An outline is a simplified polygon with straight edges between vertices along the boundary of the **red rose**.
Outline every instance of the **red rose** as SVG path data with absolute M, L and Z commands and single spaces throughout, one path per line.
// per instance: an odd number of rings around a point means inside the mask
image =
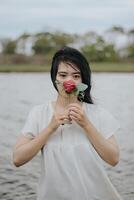
M 75 82 L 71 81 L 73 80 L 67 80 L 69 81 L 65 81 L 63 84 L 65 91 L 69 94 L 70 94 L 76 89 L 76 85 Z

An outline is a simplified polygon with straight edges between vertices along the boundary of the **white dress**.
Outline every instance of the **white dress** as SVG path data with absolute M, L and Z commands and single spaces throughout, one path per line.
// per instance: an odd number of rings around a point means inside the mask
M 84 131 L 80 126 L 75 123 L 70 124 L 62 125 L 51 136 L 42 150 L 41 170 L 41 174 L 39 182 L 37 199 L 40 200 L 106 200 L 120 200 L 121 198 L 111 183 L 105 171 L 102 160 L 91 144 Z M 108 112 L 104 109 L 97 105 L 91 104 L 83 103 L 83 107 L 88 117 L 100 133 L 104 135 L 105 138 L 109 138 L 111 136 L 116 133 L 119 127 L 118 123 L 114 117 Z M 43 130 L 48 124 L 53 114 L 53 110 L 52 103 L 48 103 L 47 105 L 39 105 L 34 107 L 29 114 L 27 120 L 23 129 L 21 133 L 27 137 L 33 138 Z

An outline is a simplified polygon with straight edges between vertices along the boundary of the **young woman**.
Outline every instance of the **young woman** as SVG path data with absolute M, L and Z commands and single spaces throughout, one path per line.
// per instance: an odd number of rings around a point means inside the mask
M 38 190 L 38 200 L 75 200 L 117 200 L 121 199 L 117 192 L 106 175 L 102 160 L 115 167 L 119 160 L 119 149 L 116 141 L 114 135 L 117 131 L 119 127 L 117 122 L 111 114 L 99 106 L 93 103 L 90 92 L 91 90 L 91 73 L 89 65 L 84 56 L 77 50 L 69 47 L 65 47 L 57 52 L 53 57 L 51 71 L 51 78 L 54 86 L 58 94 L 56 100 L 45 105 L 46 104 L 35 106 L 30 112 L 21 136 L 14 147 L 13 158 L 14 164 L 18 167 L 28 162 L 40 151 L 42 156 L 41 169 L 41 173 Z M 87 87 L 83 91 L 79 88 L 82 84 Z

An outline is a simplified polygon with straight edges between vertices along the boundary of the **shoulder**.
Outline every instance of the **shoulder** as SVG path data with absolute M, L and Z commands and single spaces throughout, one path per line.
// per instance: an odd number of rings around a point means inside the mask
M 110 111 L 99 104 L 87 104 L 86 102 L 85 107 L 85 108 L 87 115 L 92 116 L 95 118 L 100 119 L 98 120 L 108 121 L 115 120 L 115 117 L 114 116 Z
M 38 115 L 42 113 L 47 112 L 48 106 L 49 108 L 49 104 L 47 101 L 47 103 L 36 105 L 32 107 L 29 113 L 31 115 Z
M 100 105 L 92 104 L 86 104 L 86 109 L 87 107 L 86 111 L 88 118 L 91 119 L 94 124 L 103 135 L 107 138 L 111 136 L 115 133 L 117 132 L 117 131 L 120 127 L 119 123 L 117 119 L 115 117 L 111 112 Z
M 97 114 L 103 114 L 101 115 L 106 114 L 112 115 L 111 114 L 108 110 L 109 109 L 107 109 L 102 106 L 98 104 L 91 104 L 85 103 L 85 105 L 87 112 L 91 112 L 89 113 L 93 112 Z
M 100 105 L 96 104 L 92 104 L 84 103 L 84 105 L 86 112 L 92 114 L 90 113 L 98 114 L 98 112 L 100 112 L 102 108 L 101 107 Z

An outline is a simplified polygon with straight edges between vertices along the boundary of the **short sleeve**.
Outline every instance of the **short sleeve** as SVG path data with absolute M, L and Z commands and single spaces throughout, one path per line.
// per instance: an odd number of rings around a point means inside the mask
M 101 134 L 103 134 L 105 138 L 109 138 L 110 137 L 119 131 L 120 126 L 119 123 L 115 117 L 108 111 L 103 108 L 99 108 L 99 120 L 100 130 Z
M 35 137 L 37 135 L 38 131 L 38 107 L 34 107 L 29 113 L 24 126 L 21 132 L 23 135 L 31 139 Z

